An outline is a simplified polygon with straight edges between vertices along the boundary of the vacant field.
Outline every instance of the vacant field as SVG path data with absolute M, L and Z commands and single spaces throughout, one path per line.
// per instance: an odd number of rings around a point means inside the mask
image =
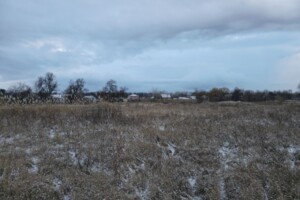
M 112 104 L 101 103 L 94 105 L 54 105 L 4 106 L 0 107 L 0 199 L 159 199 L 272 199 L 300 199 L 300 104 L 251 104 L 239 103 L 187 104 L 132 103 Z

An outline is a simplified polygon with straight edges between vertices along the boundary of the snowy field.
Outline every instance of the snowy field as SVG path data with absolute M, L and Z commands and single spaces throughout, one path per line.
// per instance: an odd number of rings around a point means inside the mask
M 300 104 L 264 104 L 226 103 L 202 104 L 188 103 L 184 104 L 174 103 L 167 104 L 153 103 L 131 103 L 109 104 L 101 103 L 92 105 L 54 105 L 0 106 L 0 199 L 61 199 L 65 200 L 92 199 L 191 199 L 199 200 L 210 199 L 261 199 L 265 200 L 282 199 L 300 199 Z

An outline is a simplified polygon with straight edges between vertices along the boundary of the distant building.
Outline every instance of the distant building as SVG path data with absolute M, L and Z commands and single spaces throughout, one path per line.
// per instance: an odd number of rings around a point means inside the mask
M 196 100 L 196 96 L 190 96 L 190 99 L 195 100 Z
M 63 99 L 63 95 L 61 94 L 53 94 L 50 96 L 54 99 Z
M 135 94 L 132 94 L 128 96 L 127 100 L 130 101 L 139 101 L 140 99 L 139 95 Z
M 190 100 L 190 98 L 186 97 L 180 97 L 177 99 L 182 100 Z
M 60 94 L 51 94 L 51 97 L 52 103 L 63 103 L 64 101 L 64 95 Z
M 165 93 L 161 94 L 161 98 L 164 99 L 171 99 L 171 95 L 169 94 L 163 94 Z
M 83 97 L 84 101 L 92 103 L 96 102 L 97 99 L 95 99 L 97 98 L 91 95 L 88 95 Z

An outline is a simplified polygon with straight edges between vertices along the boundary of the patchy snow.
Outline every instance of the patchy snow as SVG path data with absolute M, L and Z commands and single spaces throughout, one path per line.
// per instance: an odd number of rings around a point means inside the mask
M 131 175 L 137 172 L 138 171 L 143 170 L 141 171 L 145 170 L 145 163 L 142 159 L 140 162 L 142 163 L 140 165 L 136 164 L 131 164 L 133 165 L 128 166 L 129 175 Z
M 176 146 L 174 144 L 170 143 L 166 144 L 168 145 L 167 148 L 171 156 L 173 156 L 175 153 L 175 148 Z
M 140 166 L 141 169 L 144 170 L 145 170 L 145 163 L 143 162 Z
M 189 177 L 188 180 L 189 185 L 191 186 L 192 191 L 192 195 L 191 197 L 188 193 L 187 195 L 186 193 L 187 197 L 182 197 L 181 195 L 181 199 L 190 199 L 197 200 L 201 200 L 203 199 L 199 196 L 196 196 L 195 194 L 197 190 L 195 189 L 197 189 L 196 184 L 196 178 L 194 177 Z
M 220 200 L 224 200 L 227 199 L 226 196 L 225 184 L 224 179 L 222 176 L 219 182 L 219 186 L 220 196 Z
M 79 162 L 81 166 L 85 165 L 86 161 L 87 159 L 88 161 L 88 158 L 84 153 L 79 160 Z
M 101 163 L 95 163 L 91 166 L 90 170 L 95 173 L 98 172 L 100 172 L 102 168 L 100 164 Z
M 62 181 L 58 178 L 56 177 L 53 181 L 53 183 L 55 190 L 59 190 L 62 184 Z
M 194 188 L 196 183 L 196 179 L 194 177 L 190 177 L 188 180 L 189 183 L 192 188 Z
M 75 152 L 77 151 L 74 150 L 70 150 L 68 151 L 71 158 L 71 160 L 73 164 L 73 165 L 78 166 L 78 165 L 80 166 L 84 166 L 86 161 L 88 158 L 85 154 L 81 154 L 81 155 Z
M 32 151 L 31 148 L 28 148 L 25 150 L 26 154 L 30 155 Z
M 54 149 L 59 150 L 64 148 L 64 145 L 62 144 L 56 144 L 54 147 Z
M 11 178 L 14 179 L 18 177 L 19 175 L 19 170 L 15 169 L 14 168 L 11 172 Z
M 38 165 L 39 159 L 37 157 L 33 157 L 31 158 L 32 164 L 32 166 L 29 170 L 30 173 L 37 173 L 38 172 L 38 168 L 37 163 Z
M 71 195 L 69 194 L 65 194 L 63 200 L 72 200 Z
M 70 150 L 69 153 L 71 157 L 71 161 L 73 162 L 73 165 L 77 165 L 78 163 L 77 155 L 75 151 L 74 150 Z
M 227 170 L 231 167 L 232 167 L 231 163 L 233 162 L 237 162 L 238 160 L 238 148 L 234 146 L 230 146 L 230 145 L 228 142 L 224 142 L 223 146 L 219 148 L 218 152 L 219 154 L 221 165 L 221 169 L 217 172 L 220 173 L 221 173 L 220 176 L 219 184 L 220 200 L 224 200 L 227 199 L 226 194 L 225 184 L 224 177 L 224 173 L 226 173 L 226 169 Z
M 227 146 L 221 146 L 223 147 L 219 148 L 218 152 L 220 156 L 221 163 L 224 170 L 226 170 L 230 167 L 229 163 L 233 162 L 238 160 L 238 149 L 234 147 L 232 148 L 231 148 Z
M 165 125 L 161 125 L 157 128 L 161 131 L 165 131 Z
M 267 190 L 269 188 L 268 184 L 265 189 L 265 187 L 263 188 L 263 192 L 265 200 L 269 200 Z
M 148 185 L 144 188 L 138 187 L 140 188 L 135 188 L 136 195 L 142 200 L 148 199 L 149 190 Z
M 295 154 L 299 151 L 300 153 L 300 148 L 299 146 L 291 145 L 287 148 L 287 150 L 289 157 L 289 164 L 291 169 L 294 169 L 295 168 L 296 158 Z
M 0 144 L 12 144 L 14 141 L 14 137 L 9 137 L 7 138 L 0 136 Z
M 54 130 L 52 128 L 49 132 L 49 136 L 52 140 L 54 138 L 56 134 Z

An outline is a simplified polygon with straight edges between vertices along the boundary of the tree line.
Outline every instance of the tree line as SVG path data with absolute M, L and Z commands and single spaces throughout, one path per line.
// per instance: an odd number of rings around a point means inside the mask
M 18 83 L 10 87 L 6 90 L 4 89 L 0 89 L 0 96 L 8 95 L 14 98 L 21 100 L 25 99 L 35 94 L 41 101 L 45 101 L 50 98 L 57 93 L 58 83 L 54 74 L 49 72 L 43 76 L 39 76 L 35 82 L 33 89 L 25 83 Z M 70 103 L 83 98 L 85 94 L 86 95 L 93 95 L 96 99 L 99 95 L 106 100 L 110 101 L 115 98 L 125 97 L 127 89 L 126 87 L 121 87 L 118 90 L 117 82 L 114 80 L 109 80 L 103 88 L 103 89 L 97 92 L 88 92 L 88 90 L 85 86 L 86 81 L 82 78 L 79 78 L 74 81 L 70 79 L 69 84 L 63 93 Z
M 195 95 L 198 102 L 208 101 L 212 102 L 229 101 L 238 101 L 253 102 L 274 101 L 296 100 L 300 100 L 300 93 L 298 92 L 292 92 L 291 90 L 277 91 L 269 91 L 267 90 L 261 91 L 243 90 L 245 89 L 235 88 L 235 89 L 231 91 L 227 88 L 214 88 L 209 91 L 195 91 L 193 94 Z M 298 87 L 298 88 L 300 92 L 300 83 Z
M 209 102 L 230 101 L 243 101 L 248 102 L 277 101 L 292 100 L 300 100 L 300 93 L 289 90 L 279 91 L 270 91 L 266 90 L 262 91 L 255 91 L 236 88 L 232 91 L 227 88 L 214 88 L 209 91 L 199 91 L 197 90 L 192 93 L 184 92 L 178 92 L 171 94 L 172 98 L 194 96 L 198 102 L 211 101 Z M 0 96 L 8 95 L 19 100 L 23 100 L 33 95 L 34 95 L 42 101 L 46 101 L 52 96 L 57 93 L 58 85 L 55 75 L 49 71 L 43 76 L 39 76 L 35 82 L 33 89 L 24 83 L 19 83 L 10 87 L 6 90 L 0 88 Z M 86 95 L 94 96 L 96 98 L 101 98 L 107 101 L 117 101 L 128 96 L 127 87 L 122 87 L 118 88 L 116 80 L 109 80 L 102 89 L 96 92 L 89 92 L 87 88 L 85 88 L 85 81 L 83 78 L 79 78 L 74 81 L 70 80 L 69 84 L 63 93 L 68 102 L 72 103 L 83 98 Z M 148 98 L 162 99 L 162 92 L 155 90 L 154 92 L 144 93 L 138 93 L 140 97 L 147 99 Z M 297 89 L 300 91 L 300 82 Z

